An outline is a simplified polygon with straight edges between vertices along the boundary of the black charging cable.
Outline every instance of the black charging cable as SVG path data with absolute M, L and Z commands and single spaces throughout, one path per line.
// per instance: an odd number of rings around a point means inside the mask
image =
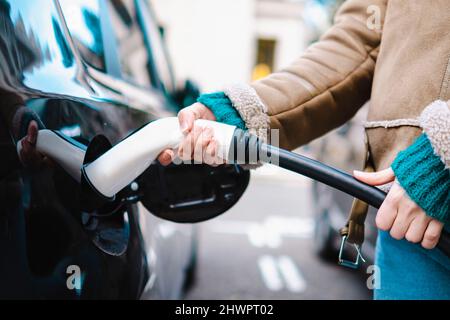
M 246 131 L 238 129 L 235 132 L 230 150 L 229 158 L 236 163 L 240 164 L 259 163 L 269 163 L 310 178 L 334 188 L 361 200 L 378 209 L 385 199 L 387 194 L 379 189 L 357 180 L 351 175 L 345 172 L 304 156 L 261 142 L 256 136 L 250 134 Z M 441 235 L 440 239 L 436 247 L 445 254 L 450 257 L 450 234 L 444 231 Z

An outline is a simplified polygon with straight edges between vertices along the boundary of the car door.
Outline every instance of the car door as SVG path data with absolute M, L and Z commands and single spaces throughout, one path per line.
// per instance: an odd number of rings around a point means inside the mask
M 0 1 L 0 16 L 2 20 L 0 56 L 1 130 L 2 153 L 12 155 L 2 159 L 2 173 L 0 177 L 0 201 L 2 205 L 0 212 L 0 248 L 2 255 L 0 262 L 0 296 L 6 298 L 48 298 L 71 299 L 106 298 L 134 298 L 139 296 L 149 276 L 145 250 L 140 238 L 137 210 L 130 203 L 120 207 L 112 214 L 100 216 L 93 212 L 88 214 L 80 209 L 80 187 L 63 169 L 54 163 L 34 161 L 25 166 L 15 154 L 17 140 L 26 135 L 26 129 L 30 120 L 35 120 L 42 127 L 58 131 L 78 144 L 85 145 L 97 135 L 102 134 L 112 141 L 119 141 L 132 129 L 133 117 L 116 103 L 98 97 L 90 85 L 83 66 L 74 54 L 68 40 L 68 35 L 57 1 Z

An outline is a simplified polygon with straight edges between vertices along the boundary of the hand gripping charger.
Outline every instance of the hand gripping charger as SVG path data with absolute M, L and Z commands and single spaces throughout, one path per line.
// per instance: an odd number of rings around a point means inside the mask
M 55 160 L 64 170 L 80 183 L 84 192 L 88 196 L 90 209 L 94 209 L 114 199 L 119 192 L 131 183 L 147 169 L 163 150 L 177 148 L 183 136 L 177 117 L 170 117 L 154 121 L 146 125 L 123 140 L 113 147 L 103 140 L 94 138 L 88 148 L 67 137 L 56 131 L 46 130 L 39 130 L 36 146 L 36 150 Z M 255 161 L 274 164 L 286 169 L 314 179 L 362 200 L 376 208 L 380 207 L 386 196 L 384 192 L 374 187 L 361 182 L 346 173 L 309 158 L 264 143 L 254 136 L 233 126 L 217 122 L 205 120 L 196 120 L 195 126 L 206 126 L 213 129 L 215 139 L 218 143 L 218 157 L 229 163 L 236 163 L 243 164 Z M 449 234 L 443 232 L 438 247 L 450 257 L 450 239 Z M 22 142 L 17 143 L 17 150 L 20 157 Z

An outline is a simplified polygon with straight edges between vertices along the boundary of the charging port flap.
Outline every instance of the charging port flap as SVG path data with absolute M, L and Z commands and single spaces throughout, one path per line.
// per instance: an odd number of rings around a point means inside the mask
M 199 164 L 190 164 L 172 165 L 165 167 L 155 163 L 137 179 L 141 191 L 140 199 L 143 204 L 150 212 L 163 219 L 181 223 L 193 223 L 208 220 L 222 214 L 233 206 L 240 198 L 248 186 L 251 173 L 237 165 L 224 165 L 216 167 Z

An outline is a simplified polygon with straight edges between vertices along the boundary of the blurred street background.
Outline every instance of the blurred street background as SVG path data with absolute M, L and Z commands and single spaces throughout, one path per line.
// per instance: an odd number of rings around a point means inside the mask
M 333 16 L 341 0 L 178 0 L 152 0 L 165 38 L 178 79 L 191 79 L 199 85 L 203 91 L 217 90 L 230 83 L 248 82 L 264 76 L 289 64 L 324 32 L 331 24 Z
M 344 218 L 351 204 L 351 199 L 322 186 L 318 186 L 304 178 L 274 167 L 265 166 L 253 172 L 250 185 L 240 202 L 223 216 L 198 226 L 199 232 L 196 277 L 186 299 L 371 299 L 371 293 L 366 286 L 367 274 L 337 266 L 337 258 L 332 236 L 332 224 L 335 229 L 341 227 L 345 222 Z M 218 90 L 229 84 L 256 80 L 286 66 L 321 36 L 331 24 L 333 16 L 342 1 L 326 0 L 153 0 L 156 12 L 178 80 L 183 81 L 188 79 L 200 87 L 203 93 Z M 359 123 L 364 114 L 363 109 L 353 122 L 298 151 L 348 171 L 361 166 L 364 151 L 363 142 L 363 132 Z M 318 256 L 327 256 L 330 261 L 326 262 Z M 369 255 L 373 254 L 369 244 Z

